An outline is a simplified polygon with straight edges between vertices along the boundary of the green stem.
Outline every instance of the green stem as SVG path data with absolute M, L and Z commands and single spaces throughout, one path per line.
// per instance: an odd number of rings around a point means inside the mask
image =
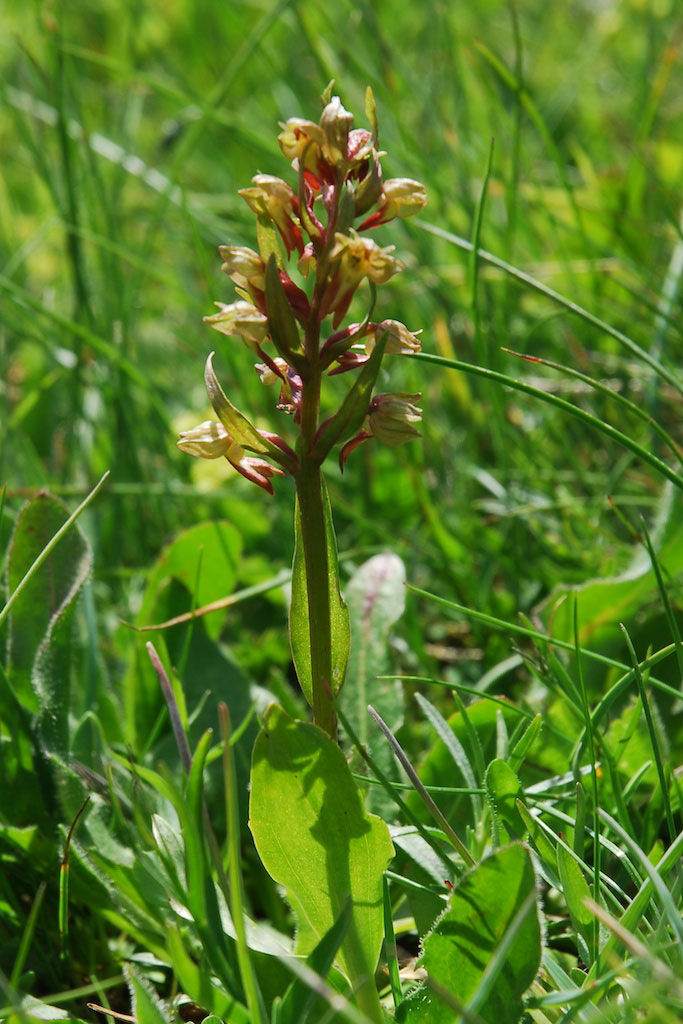
M 324 730 L 332 737 L 335 733 L 336 722 L 331 689 L 332 671 L 329 578 L 322 486 L 322 475 L 319 463 L 307 456 L 303 456 L 296 482 L 301 519 L 301 533 L 304 555 L 308 609 L 312 680 L 313 712 L 314 723 Z
M 320 324 L 317 312 L 318 293 L 315 294 L 312 315 L 306 330 L 304 345 L 308 366 L 302 382 L 300 465 L 296 478 L 296 486 L 299 505 L 306 580 L 311 660 L 313 715 L 313 722 L 334 738 L 336 729 L 336 720 L 332 692 L 332 647 L 327 546 L 323 497 L 323 481 L 320 461 L 311 455 L 319 422 L 321 375 L 319 354 L 320 342 Z

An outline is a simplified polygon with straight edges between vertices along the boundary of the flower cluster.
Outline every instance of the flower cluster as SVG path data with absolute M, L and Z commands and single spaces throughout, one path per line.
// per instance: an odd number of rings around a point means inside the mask
M 334 445 L 340 448 L 340 465 L 361 442 L 373 438 L 392 447 L 420 436 L 414 424 L 420 421 L 419 395 L 371 395 L 383 354 L 411 354 L 420 350 L 419 333 L 392 319 L 372 321 L 376 288 L 402 269 L 392 246 L 380 247 L 368 233 L 391 220 L 417 214 L 428 202 L 422 184 L 407 178 L 383 180 L 374 103 L 370 89 L 365 103 L 370 129 L 353 128 L 353 117 L 328 90 L 319 123 L 294 117 L 281 126 L 280 147 L 297 176 L 296 189 L 280 178 L 258 173 L 240 194 L 257 218 L 258 252 L 243 246 L 221 246 L 222 269 L 234 284 L 239 299 L 229 304 L 216 303 L 218 311 L 204 319 L 217 332 L 237 338 L 258 358 L 255 368 L 264 385 L 279 385 L 278 409 L 291 415 L 300 429 L 296 452 L 279 436 L 258 431 L 227 399 L 215 378 L 210 356 L 206 372 L 207 387 L 220 422 L 208 421 L 182 434 L 178 446 L 186 453 L 208 460 L 225 456 L 240 473 L 272 493 L 271 476 L 288 472 L 296 477 L 303 459 L 311 459 L 320 466 Z M 337 413 L 323 424 L 318 424 L 321 376 L 355 371 L 355 380 Z M 340 328 L 356 292 L 363 281 L 369 282 L 369 310 L 364 320 Z M 302 287 L 288 273 L 289 261 L 296 261 Z M 331 317 L 332 333 L 323 338 L 323 323 Z

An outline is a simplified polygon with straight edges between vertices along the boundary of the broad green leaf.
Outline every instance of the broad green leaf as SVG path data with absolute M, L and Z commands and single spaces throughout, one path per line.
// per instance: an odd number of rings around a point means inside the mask
M 493 814 L 494 824 L 494 833 L 496 844 L 507 843 L 510 839 L 521 838 L 526 830 L 515 803 L 523 794 L 521 784 L 512 769 L 503 760 L 494 759 L 487 768 L 485 779 L 485 786 L 488 800 Z
M 228 596 L 233 592 L 241 563 L 242 541 L 240 534 L 232 523 L 219 520 L 204 522 L 181 532 L 162 552 L 151 571 L 136 624 L 142 626 L 160 622 Z M 176 698 L 184 698 L 191 712 L 207 702 L 193 724 L 190 734 L 191 744 L 215 721 L 215 706 L 219 699 L 227 700 L 233 720 L 240 722 L 248 712 L 250 701 L 247 681 L 227 651 L 214 643 L 224 625 L 226 612 L 221 610 L 153 635 L 155 645 L 167 645 L 169 666 L 182 666 L 182 693 L 178 684 Z M 145 648 L 146 633 L 141 635 L 132 650 L 123 688 L 127 741 L 135 749 L 144 748 L 163 701 L 159 683 Z M 173 738 L 167 736 L 155 750 L 156 755 L 172 766 L 178 757 Z M 246 755 L 239 764 L 244 779 L 248 770 Z
M 404 708 L 403 691 L 399 681 L 376 678 L 389 672 L 388 640 L 390 629 L 403 613 L 405 606 L 405 565 L 396 554 L 385 552 L 371 558 L 356 571 L 344 591 L 351 625 L 351 645 L 345 683 L 339 699 L 341 709 L 360 740 L 389 778 L 397 779 L 396 762 L 390 748 L 372 722 L 367 710 L 368 703 L 374 707 L 394 733 L 403 723 Z M 373 787 L 369 796 L 373 809 L 385 811 L 390 801 L 383 791 Z M 396 811 L 392 802 L 391 813 Z
M 169 1024 L 172 1018 L 150 985 L 130 964 L 126 964 L 124 970 L 131 996 L 133 1016 L 135 1017 L 137 1024 Z
M 420 961 L 433 982 L 487 1024 L 518 1024 L 522 1013 L 521 998 L 535 978 L 541 959 L 541 934 L 536 897 L 536 883 L 530 854 L 523 845 L 516 843 L 493 853 L 460 880 L 449 899 L 448 908 L 424 942 L 424 952 Z M 397 1020 L 411 1024 L 453 1024 L 454 1010 L 427 986 L 419 989 L 401 1004 L 397 1013 Z
M 270 706 L 254 748 L 251 779 L 250 826 L 261 860 L 273 879 L 284 887 L 298 921 L 297 952 L 307 956 L 339 919 L 349 898 L 352 906 L 351 924 L 337 956 L 338 966 L 349 979 L 373 978 L 383 938 L 382 876 L 394 852 L 387 826 L 376 816 L 367 814 L 341 749 L 320 728 L 294 720 L 277 706 Z
M 578 863 L 564 847 L 558 843 L 557 848 L 557 867 L 562 889 L 573 926 L 578 935 L 583 939 L 590 955 L 590 963 L 595 958 L 595 917 L 585 905 L 584 900 L 591 897 L 591 891 Z
M 9 1015 L 6 1019 L 9 1024 L 31 1024 L 35 1021 L 65 1021 L 72 1024 L 80 1019 L 73 1017 L 71 1013 L 63 1008 L 51 1005 L 29 995 L 24 995 L 16 1007 L 16 1012 Z
M 14 604 L 9 617 L 8 656 L 8 675 L 17 698 L 26 709 L 40 715 L 39 724 L 42 741 L 49 752 L 61 757 L 68 755 L 69 743 L 68 723 L 72 645 L 71 630 L 75 600 L 90 570 L 92 562 L 91 550 L 78 526 L 74 525 L 60 541 L 26 585 Z M 10 546 L 7 576 L 10 597 L 40 553 L 70 516 L 63 502 L 47 494 L 40 494 L 25 505 L 19 515 Z
M 292 571 L 292 583 L 289 624 L 292 655 L 300 686 L 309 704 L 313 706 L 313 692 L 310 644 L 308 597 L 299 505 L 297 500 L 295 511 L 295 546 Z M 324 479 L 322 479 L 323 503 L 326 530 L 332 648 L 332 690 L 337 694 L 344 680 L 349 654 L 350 636 L 349 613 L 340 593 L 337 547 L 328 493 Z

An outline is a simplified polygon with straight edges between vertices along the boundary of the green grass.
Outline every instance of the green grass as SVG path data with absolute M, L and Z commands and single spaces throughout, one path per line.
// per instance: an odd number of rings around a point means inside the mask
M 395 222 L 377 231 L 407 267 L 378 297 L 377 312 L 424 330 L 420 357 L 385 360 L 380 389 L 423 393 L 422 440 L 397 450 L 364 447 L 328 479 L 345 584 L 369 556 L 389 548 L 404 560 L 408 585 L 405 610 L 382 643 L 384 685 L 402 687 L 401 711 L 389 725 L 447 827 L 400 780 L 388 745 L 369 727 L 370 767 L 357 756 L 372 810 L 417 828 L 422 860 L 400 843 L 384 885 L 388 972 L 381 980 L 390 1007 L 412 984 L 396 971 L 392 941 L 413 950 L 443 905 L 446 864 L 461 875 L 448 830 L 477 862 L 496 840 L 525 836 L 536 856 L 545 931 L 542 967 L 523 999 L 533 1022 L 676 1022 L 683 1004 L 680 939 L 682 509 L 681 360 L 683 110 L 677 81 L 682 23 L 675 1 L 591 5 L 350 3 L 268 2 L 136 4 L 111 2 L 49 5 L 7 3 L 0 15 L 0 362 L 0 556 L 6 581 L 36 563 L 32 578 L 0 599 L 0 1019 L 34 1020 L 40 999 L 73 1020 L 98 1020 L 87 1000 L 146 1020 L 179 1019 L 182 992 L 228 1021 L 230 992 L 254 1020 L 278 1020 L 271 1007 L 296 972 L 301 993 L 324 958 L 292 967 L 262 923 L 292 936 L 292 912 L 258 860 L 246 822 L 249 757 L 267 700 L 308 717 L 293 685 L 285 592 L 292 555 L 293 486 L 276 480 L 274 500 L 217 464 L 188 459 L 175 450 L 176 433 L 208 415 L 201 368 L 214 342 L 200 318 L 232 292 L 215 251 L 219 243 L 255 245 L 252 216 L 236 193 L 257 172 L 288 175 L 275 139 L 279 119 L 318 116 L 320 93 L 332 77 L 348 109 L 361 112 L 368 83 L 377 101 L 386 174 L 423 180 L 431 202 L 418 221 Z M 58 615 L 59 669 L 38 671 L 46 703 L 37 702 L 24 637 L 43 639 L 29 613 L 57 553 L 28 538 L 17 548 L 23 503 L 45 490 L 58 497 L 44 523 L 64 523 L 74 550 L 92 549 L 92 570 Z M 223 341 L 215 365 L 228 395 L 264 429 L 277 419 L 242 346 Z M 70 843 L 67 934 L 59 876 L 69 829 L 87 794 L 92 798 Z M 169 680 L 172 717 L 144 647 L 151 635 Z M 206 768 L 186 783 L 174 725 Z M 212 613 L 148 634 L 125 625 L 152 626 L 217 601 Z M 228 936 L 220 919 L 225 902 L 249 927 Z M 217 838 L 212 852 L 195 840 L 205 815 Z M 334 976 L 309 1012 L 322 1021 Z M 218 703 L 226 703 L 233 730 L 219 729 Z M 46 708 L 57 709 L 64 731 L 51 733 Z M 489 974 L 468 1018 L 474 1020 L 488 993 Z M 435 738 L 446 720 L 458 745 Z M 359 1012 L 338 994 L 341 1017 Z M 240 857 L 245 892 L 234 895 Z M 585 888 L 600 910 L 582 910 Z M 497 766 L 513 767 L 520 789 Z

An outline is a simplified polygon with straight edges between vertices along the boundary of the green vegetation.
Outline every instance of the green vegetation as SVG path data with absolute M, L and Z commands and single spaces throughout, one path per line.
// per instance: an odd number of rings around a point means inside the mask
M 96 1021 L 108 1010 L 147 1024 L 181 1020 L 234 1024 L 321 1024 L 333 1020 L 518 1024 L 676 1024 L 683 1011 L 681 834 L 683 494 L 681 331 L 683 122 L 679 71 L 683 23 L 675 0 L 535 5 L 490 0 L 477 4 L 267 2 L 22 4 L 8 0 L 1 13 L 0 173 L 0 560 L 0 1020 Z M 235 296 L 216 255 L 217 245 L 255 246 L 254 216 L 237 193 L 257 171 L 293 180 L 276 140 L 278 121 L 319 117 L 321 93 L 332 78 L 346 108 L 361 113 L 368 84 L 377 102 L 384 175 L 423 181 L 430 203 L 419 215 L 372 231 L 406 267 L 378 292 L 373 315 L 423 329 L 421 353 L 383 361 L 378 390 L 422 395 L 421 438 L 399 449 L 362 444 L 341 473 L 334 459 L 325 469 L 351 631 L 349 672 L 335 705 L 341 749 L 315 727 L 295 680 L 288 628 L 293 556 L 295 481 L 277 477 L 274 498 L 251 486 L 226 460 L 192 461 L 175 448 L 176 435 L 212 415 L 200 374 L 211 347 L 224 392 L 262 430 L 291 431 L 237 340 L 212 335 L 200 319 Z M 353 376 L 326 380 L 321 420 L 334 415 Z M 300 676 L 307 657 L 308 608 L 294 649 Z M 368 312 L 367 284 L 360 285 L 348 317 L 361 322 Z

